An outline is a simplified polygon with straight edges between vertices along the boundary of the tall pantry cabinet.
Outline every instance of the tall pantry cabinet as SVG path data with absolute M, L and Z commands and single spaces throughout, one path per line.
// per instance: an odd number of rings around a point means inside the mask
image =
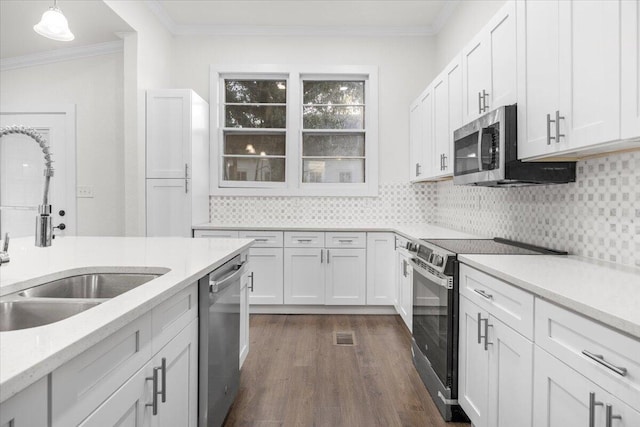
M 208 222 L 209 200 L 209 105 L 193 91 L 188 89 L 147 90 L 146 99 L 146 235 L 150 237 L 163 236 L 192 237 L 191 225 Z

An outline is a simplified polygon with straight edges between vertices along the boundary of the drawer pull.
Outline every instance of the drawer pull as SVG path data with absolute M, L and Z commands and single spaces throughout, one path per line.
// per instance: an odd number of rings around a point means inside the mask
M 269 239 L 265 238 L 255 238 L 254 240 L 257 242 L 268 242 Z
M 591 427 L 595 427 L 595 407 L 597 406 L 601 406 L 604 404 L 601 402 L 596 401 L 596 397 L 594 392 L 590 392 L 589 395 L 589 422 L 588 426 Z
M 309 243 L 313 240 L 311 239 L 298 239 L 296 240 L 300 243 Z
M 622 416 L 620 415 L 613 415 L 612 405 L 606 405 L 606 421 L 605 427 L 612 427 L 613 425 L 613 419 L 622 420 Z
M 338 241 L 341 243 L 352 243 L 353 241 L 353 239 L 339 239 Z
M 627 368 L 616 366 L 605 360 L 603 355 L 598 355 L 590 352 L 586 350 L 583 350 L 582 353 L 584 355 L 596 362 L 602 365 L 611 370 L 617 374 L 621 376 L 626 376 L 627 372 Z
M 491 294 L 487 294 L 484 290 L 478 289 L 474 289 L 474 292 L 478 293 L 480 295 L 486 299 L 490 299 L 489 300 L 493 299 L 493 295 Z

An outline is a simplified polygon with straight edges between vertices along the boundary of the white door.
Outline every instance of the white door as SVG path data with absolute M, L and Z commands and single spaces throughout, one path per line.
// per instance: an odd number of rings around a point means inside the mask
M 517 13 L 517 45 L 518 127 L 518 158 L 526 158 L 544 154 L 555 150 L 554 143 L 547 138 L 547 113 L 554 119 L 555 111 L 559 109 L 559 82 L 560 78 L 559 65 L 559 0 L 548 1 L 516 1 Z M 555 135 L 555 127 L 551 125 L 548 133 Z
M 422 106 L 419 99 L 413 103 L 410 108 L 410 180 L 413 181 L 420 179 L 424 168 L 422 159 L 423 153 L 422 140 L 422 121 L 421 123 Z
M 640 136 L 640 1 L 622 1 L 621 26 L 621 41 L 622 45 L 621 54 L 621 86 L 623 89 L 621 92 L 622 99 L 621 118 L 621 139 L 634 138 Z
M 196 427 L 198 415 L 197 405 L 198 401 L 198 347 L 198 320 L 194 320 L 165 346 L 153 359 L 153 366 L 161 366 L 164 358 L 166 366 L 166 378 L 161 382 L 167 387 L 164 391 L 161 384 L 159 388 L 165 393 L 164 401 L 160 399 L 157 417 L 153 417 L 153 426 L 164 427 L 182 426 L 187 427 Z
M 366 303 L 369 305 L 393 305 L 395 298 L 396 263 L 395 244 L 395 237 L 393 233 L 367 233 L 367 249 L 366 261 L 367 265 L 366 278 Z
M 463 68 L 463 110 L 464 122 L 468 123 L 488 111 L 485 101 L 489 100 L 491 95 L 490 90 L 490 53 L 485 33 L 479 33 L 463 50 L 462 56 Z
M 38 144 L 28 136 L 11 134 L 0 138 L 0 236 L 9 231 L 11 237 L 35 236 L 35 221 L 38 205 L 42 204 L 44 184 L 44 156 Z M 20 125 L 36 129 L 48 142 L 52 155 L 54 171 L 50 186 L 50 201 L 54 225 L 65 224 L 65 230 L 55 229 L 55 235 L 76 235 L 76 200 L 75 196 L 76 178 L 75 136 L 75 110 L 71 107 L 59 112 L 14 112 L 16 109 L 3 107 L 0 113 L 0 126 Z
M 251 248 L 249 254 L 250 264 L 253 275 L 253 289 L 249 295 L 250 304 L 283 304 L 284 300 L 283 293 L 283 248 Z
M 366 301 L 366 249 L 326 249 L 327 268 L 325 285 L 326 293 L 325 304 L 330 305 L 364 305 Z
M 191 105 L 189 92 L 180 90 L 152 90 L 147 92 L 146 101 L 147 105 L 146 178 L 184 178 L 191 175 L 188 170 L 190 166 L 191 134 Z
M 592 425 L 605 426 L 605 410 L 604 405 L 593 406 L 594 416 L 594 424 L 589 424 L 590 400 L 590 393 L 594 393 L 595 401 L 603 402 L 607 393 L 583 376 L 541 348 L 534 346 L 534 401 L 533 426 L 538 427 L 580 427 Z
M 582 147 L 596 143 L 617 140 L 620 136 L 620 0 L 597 1 L 585 0 L 561 0 L 560 5 L 560 109 L 560 115 L 564 117 L 559 124 L 560 133 L 567 136 L 555 142 L 558 149 Z
M 488 425 L 496 427 L 530 427 L 532 422 L 533 368 L 533 343 L 495 318 L 491 315 L 489 333 L 489 380 L 488 384 L 489 390 Z
M 191 237 L 191 197 L 188 188 L 188 184 L 187 180 L 181 179 L 148 179 L 146 182 L 146 213 L 147 237 L 169 236 L 180 237 Z
M 324 304 L 325 300 L 325 276 L 326 270 L 325 266 L 326 260 L 324 254 L 325 250 L 321 248 L 284 248 L 284 304 Z
M 460 405 L 473 423 L 475 427 L 485 427 L 489 426 L 487 417 L 489 404 L 488 385 L 489 353 L 485 348 L 485 322 L 488 322 L 488 314 L 466 298 L 460 297 L 459 311 L 460 315 L 459 332 L 459 389 L 458 398 Z
M 448 116 L 449 110 L 448 77 L 446 70 L 432 82 L 433 92 L 433 153 L 431 163 L 434 176 L 440 176 L 445 174 L 445 161 L 444 156 L 448 154 L 448 146 L 451 139 L 449 135 L 449 120 Z
M 517 87 L 516 83 L 517 73 L 516 60 L 516 27 L 515 2 L 509 0 L 502 9 L 495 15 L 487 28 L 486 41 L 489 47 L 487 53 L 489 57 L 488 62 L 490 69 L 490 84 L 489 93 L 485 98 L 485 112 L 501 106 L 515 104 L 517 99 Z

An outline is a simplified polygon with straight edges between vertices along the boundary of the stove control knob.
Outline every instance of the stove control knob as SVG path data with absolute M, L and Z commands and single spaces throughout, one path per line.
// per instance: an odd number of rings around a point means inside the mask
M 434 262 L 433 260 L 434 265 L 438 266 L 439 267 L 443 266 L 444 262 L 444 258 L 443 257 L 439 255 L 435 255 L 434 258 Z

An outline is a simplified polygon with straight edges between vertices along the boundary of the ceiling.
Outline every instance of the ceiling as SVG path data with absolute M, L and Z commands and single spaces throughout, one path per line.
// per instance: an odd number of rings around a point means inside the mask
M 121 39 L 114 33 L 132 31 L 130 27 L 101 0 L 58 0 L 58 6 L 68 19 L 69 25 L 76 38 L 70 42 L 61 42 L 48 39 L 39 35 L 33 30 L 33 26 L 38 23 L 43 13 L 53 4 L 53 0 L 0 0 L 0 58 L 10 58 L 39 53 L 64 48 L 79 47 L 119 40 Z
M 252 33 L 251 29 L 292 30 L 298 29 L 302 35 L 305 29 L 311 33 L 321 30 L 325 32 L 348 33 L 366 29 L 370 32 L 404 32 L 420 34 L 436 34 L 459 2 L 458 0 L 254 0 L 151 0 L 146 3 L 173 34 L 209 33 L 242 32 Z

